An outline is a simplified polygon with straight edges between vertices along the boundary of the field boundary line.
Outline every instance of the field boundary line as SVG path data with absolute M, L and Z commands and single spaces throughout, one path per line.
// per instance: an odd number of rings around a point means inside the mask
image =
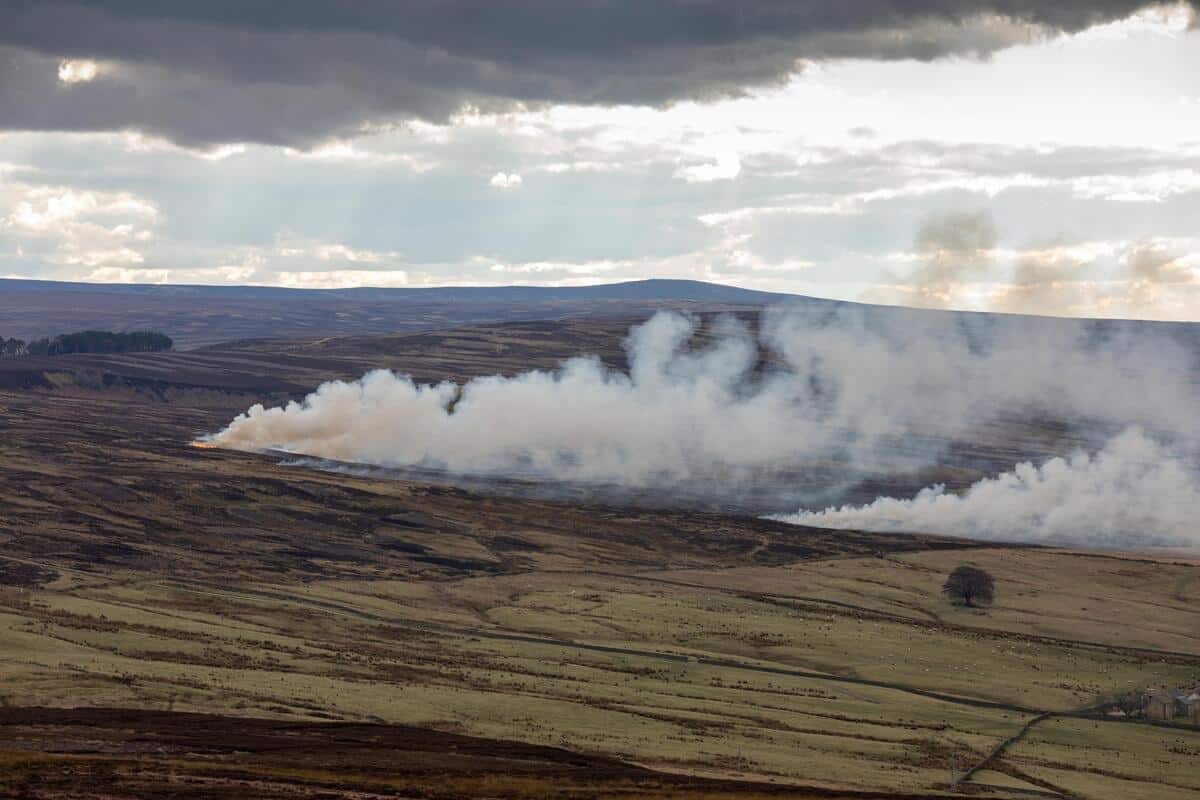
M 705 584 L 641 574 L 621 574 L 613 571 L 585 570 L 545 570 L 544 573 L 591 575 L 718 592 L 746 599 L 768 602 L 787 601 L 820 605 L 867 614 L 880 619 L 1002 639 L 1016 639 L 1052 645 L 1065 645 L 1128 655 L 1164 657 L 1200 662 L 1200 653 L 1133 647 L 1116 644 L 1024 633 L 993 628 L 960 625 L 942 620 L 935 621 L 914 618 L 887 611 L 841 601 L 812 596 L 750 591 L 726 586 Z
M 812 680 L 871 687 L 908 694 L 957 705 L 1035 715 L 1045 711 L 1000 701 L 945 693 L 891 682 L 805 670 L 703 655 L 650 650 L 557 638 L 533 634 L 477 628 L 391 617 L 372 613 L 329 601 L 292 596 L 280 592 L 215 586 L 205 582 L 174 578 L 159 582 L 189 592 L 235 598 L 267 600 L 311 607 L 403 628 L 460 636 L 509 641 L 658 660 L 674 663 L 690 663 Z
M 1037 724 L 1056 715 L 1056 712 L 1043 712 L 1029 720 L 1014 734 L 996 745 L 982 760 L 969 769 L 958 779 L 959 784 L 969 782 L 976 773 L 983 769 L 1001 755 L 1010 746 L 1022 740 L 1032 729 Z

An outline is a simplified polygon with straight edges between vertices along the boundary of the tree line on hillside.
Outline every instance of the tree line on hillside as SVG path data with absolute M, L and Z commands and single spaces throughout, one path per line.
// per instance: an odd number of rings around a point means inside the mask
M 172 349 L 173 340 L 165 334 L 155 331 L 113 332 L 92 330 L 59 335 L 52 338 L 44 338 L 28 342 L 16 338 L 6 339 L 0 336 L 0 357 L 10 357 L 83 353 L 129 353 L 162 351 Z

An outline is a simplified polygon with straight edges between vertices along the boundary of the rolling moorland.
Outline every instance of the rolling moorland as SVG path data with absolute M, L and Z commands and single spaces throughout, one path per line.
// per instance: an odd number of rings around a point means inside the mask
M 1199 793 L 1200 729 L 1105 716 L 1096 705 L 1118 690 L 1200 683 L 1200 560 L 1180 555 L 1102 553 L 796 527 L 714 507 L 569 491 L 535 494 L 524 489 L 290 467 L 277 456 L 195 448 L 190 443 L 252 404 L 299 397 L 322 381 L 388 366 L 431 381 L 548 366 L 584 351 L 622 367 L 621 339 L 634 317 L 595 314 L 491 323 L 384 334 L 241 341 L 166 353 L 33 357 L 0 361 L 0 797 L 78 798 L 81 785 L 111 797 L 926 797 L 930 795 L 1183 798 Z M 1073 440 L 1057 421 L 1008 420 L 957 446 L 972 458 L 885 487 L 900 493 L 938 479 L 961 488 L 997 465 L 1063 451 Z M 984 610 L 953 606 L 937 592 L 947 572 L 963 563 L 984 567 L 997 578 L 997 603 Z
M 32 340 L 76 330 L 166 330 L 181 349 L 251 338 L 305 338 L 447 328 L 466 324 L 602 317 L 648 316 L 660 308 L 743 311 L 786 300 L 801 301 L 819 307 L 838 307 L 836 302 L 753 291 L 687 280 L 650 280 L 579 288 L 501 287 L 464 287 L 401 289 L 296 290 L 270 287 L 92 284 L 0 279 L 0 332 L 7 337 Z

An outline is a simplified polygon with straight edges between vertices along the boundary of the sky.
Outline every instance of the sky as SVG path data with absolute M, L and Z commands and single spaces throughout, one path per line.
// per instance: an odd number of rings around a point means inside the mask
M 1084 316 L 1200 320 L 1200 21 L 1193 3 L 1148 6 L 1137 0 L 1043 3 L 1014 0 L 871 0 L 847 5 L 793 0 L 664 0 L 654 3 L 607 0 L 413 0 L 196 2 L 12 0 L 0 8 L 0 276 L 102 282 L 256 284 L 298 287 L 583 284 L 656 277 L 693 278 L 753 288 L 891 304 Z

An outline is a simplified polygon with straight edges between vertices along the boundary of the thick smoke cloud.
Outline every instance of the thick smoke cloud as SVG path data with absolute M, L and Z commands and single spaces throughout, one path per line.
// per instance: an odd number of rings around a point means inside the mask
M 1102 450 L 1093 455 L 1079 452 L 1067 458 L 1055 458 L 1039 466 L 1026 462 L 1004 474 L 978 482 L 961 495 L 947 493 L 944 486 L 935 485 L 906 500 L 884 497 L 864 506 L 845 506 L 778 517 L 783 521 L 823 527 L 891 532 L 929 532 L 985 539 L 1073 545 L 1124 547 L 1155 546 L 1200 548 L 1200 476 L 1194 462 L 1132 428 L 1112 439 Z
M 782 464 L 793 458 L 797 444 L 790 436 L 812 437 L 818 433 L 800 409 L 787 408 L 787 393 L 764 385 L 748 396 L 741 389 L 757 359 L 757 343 L 744 326 L 729 318 L 720 323 L 717 343 L 701 353 L 688 353 L 682 348 L 695 329 L 692 320 L 676 314 L 660 314 L 631 333 L 628 343 L 631 367 L 628 375 L 610 370 L 593 358 L 572 358 L 557 372 L 532 371 L 515 377 L 491 376 L 464 384 L 415 385 L 409 378 L 384 371 L 371 372 L 359 381 L 326 383 L 303 402 L 269 410 L 256 405 L 211 440 L 218 446 L 251 449 L 282 448 L 310 455 L 391 466 L 419 465 L 473 473 L 518 473 L 586 480 L 637 483 L 686 479 L 716 468 Z M 793 430 L 781 437 L 771 420 L 787 419 Z
M 0 127 L 28 129 L 103 130 L 136 127 L 194 145 L 246 140 L 301 145 L 359 130 L 364 123 L 409 116 L 441 121 L 467 102 L 485 108 L 519 103 L 659 104 L 681 99 L 731 95 L 781 81 L 799 70 L 802 61 L 836 58 L 931 59 L 951 55 L 981 56 L 1060 31 L 1072 32 L 1126 16 L 1148 4 L 1142 0 L 1076 0 L 1051 4 L 1021 0 L 878 0 L 860 3 L 698 0 L 658 2 L 525 0 L 503 3 L 450 0 L 330 2 L 322 0 L 222 2 L 50 1 L 19 0 L 5 4 L 0 36 Z M 101 65 L 92 81 L 71 86 L 55 85 L 60 59 L 93 59 Z
M 611 370 L 593 358 L 573 358 L 556 371 L 479 378 L 464 384 L 417 385 L 406 376 L 376 370 L 358 381 L 326 383 L 300 403 L 269 409 L 257 405 L 209 439 L 216 446 L 250 450 L 281 449 L 317 457 L 384 466 L 435 467 L 457 472 L 646 486 L 707 485 L 715 492 L 734 493 L 756 481 L 781 481 L 837 465 L 848 473 L 884 477 L 952 460 L 952 443 L 979 441 L 981 429 L 997 419 L 1071 421 L 1081 440 L 1103 439 L 1104 432 L 1140 425 L 1147 433 L 1118 439 L 1111 454 L 1048 465 L 1041 481 L 1048 489 L 1030 494 L 1030 503 L 1047 502 L 1065 493 L 1062 471 L 1083 471 L 1081 498 L 1122 490 L 1131 510 L 1144 498 L 1173 499 L 1189 513 L 1200 510 L 1180 468 L 1129 476 L 1112 466 L 1138 452 L 1158 462 L 1150 437 L 1168 437 L 1185 450 L 1197 442 L 1195 363 L 1173 328 L 936 313 L 849 306 L 767 311 L 756 333 L 737 319 L 722 318 L 700 332 L 694 319 L 663 312 L 630 332 L 628 373 Z M 999 512 L 960 530 L 957 517 L 936 531 L 980 535 Z M 947 495 L 926 494 L 913 505 L 961 508 Z M 1062 526 L 1021 536 L 1069 536 Z M 1010 525 L 988 529 L 1003 538 L 1014 533 Z M 1070 524 L 1087 516 L 1083 498 Z M 821 518 L 834 522 L 853 511 L 846 509 Z M 812 502 L 797 489 L 790 502 Z M 977 488 L 978 497 L 991 499 L 997 492 Z M 1115 529 L 1100 537 L 1106 544 L 1121 532 Z M 1014 480 L 1024 480 L 1031 467 L 1022 467 Z

